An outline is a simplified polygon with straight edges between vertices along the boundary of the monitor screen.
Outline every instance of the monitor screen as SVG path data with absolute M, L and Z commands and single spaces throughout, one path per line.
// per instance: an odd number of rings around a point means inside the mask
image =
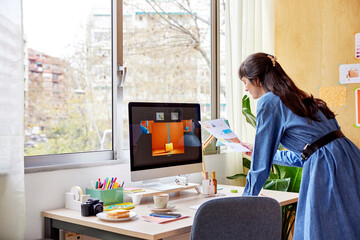
M 201 149 L 201 128 L 198 122 L 200 119 L 200 105 L 187 103 L 159 103 L 137 102 L 129 102 L 129 122 L 130 152 L 131 174 L 132 181 L 137 181 L 189 173 L 201 171 L 202 154 Z

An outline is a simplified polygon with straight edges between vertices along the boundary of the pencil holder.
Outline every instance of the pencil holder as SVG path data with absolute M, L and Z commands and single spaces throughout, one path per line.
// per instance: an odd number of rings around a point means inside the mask
M 123 189 L 121 186 L 120 188 L 104 190 L 94 189 L 90 189 L 86 188 L 86 194 L 89 194 L 91 198 L 97 198 L 102 201 L 103 201 L 104 206 L 116 204 L 121 203 L 123 203 Z

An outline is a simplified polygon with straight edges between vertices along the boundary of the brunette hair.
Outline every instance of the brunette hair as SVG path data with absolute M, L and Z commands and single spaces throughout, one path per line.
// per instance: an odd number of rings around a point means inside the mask
M 266 92 L 270 91 L 279 96 L 282 102 L 294 113 L 299 116 L 307 118 L 307 122 L 311 123 L 312 120 L 316 121 L 320 121 L 317 115 L 317 111 L 319 110 L 329 119 L 335 118 L 335 114 L 330 110 L 325 102 L 319 98 L 315 98 L 310 93 L 310 95 L 298 88 L 288 75 L 285 72 L 274 56 L 264 53 L 256 53 L 247 57 L 247 58 L 241 65 L 239 69 L 239 78 L 246 77 L 251 83 L 256 84 L 260 83 Z

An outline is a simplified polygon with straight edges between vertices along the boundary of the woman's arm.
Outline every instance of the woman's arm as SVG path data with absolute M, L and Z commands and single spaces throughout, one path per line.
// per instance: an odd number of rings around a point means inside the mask
M 303 167 L 303 161 L 300 156 L 300 155 L 295 153 L 291 151 L 285 150 L 280 151 L 278 149 L 273 159 L 273 164 L 285 166 L 298 167 Z M 247 143 L 241 142 L 242 145 L 246 147 L 250 150 L 249 152 L 245 152 L 246 155 L 251 157 L 252 155 L 254 145 L 250 143 Z
M 278 150 L 275 155 L 273 159 L 273 164 L 281 165 L 286 166 L 299 167 L 303 167 L 303 161 L 299 155 L 291 151 L 280 151 Z
M 250 170 L 247 176 L 247 183 L 245 187 L 243 195 L 258 195 L 260 191 L 268 177 L 270 173 L 271 167 L 273 163 L 273 159 L 279 145 L 283 130 L 281 115 L 280 111 L 277 109 L 259 108 L 257 112 L 257 119 L 256 117 L 257 124 L 254 148 L 253 150 Z

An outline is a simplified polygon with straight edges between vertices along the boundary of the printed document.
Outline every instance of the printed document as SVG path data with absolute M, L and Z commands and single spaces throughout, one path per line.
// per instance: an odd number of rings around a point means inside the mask
M 217 119 L 205 121 L 199 121 L 202 127 L 203 127 L 219 141 L 223 143 L 229 148 L 235 151 L 236 152 L 249 152 L 249 149 L 240 144 L 240 140 L 236 135 L 230 128 L 226 123 L 223 118 L 219 118 L 221 119 Z

